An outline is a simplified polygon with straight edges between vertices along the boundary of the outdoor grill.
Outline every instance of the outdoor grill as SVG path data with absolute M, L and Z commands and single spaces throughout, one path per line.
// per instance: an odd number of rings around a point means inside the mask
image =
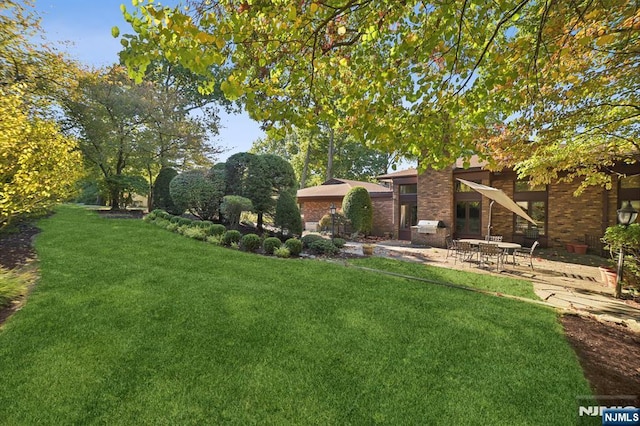
M 445 226 L 443 222 L 438 220 L 419 220 L 417 224 L 414 228 L 417 228 L 417 232 L 421 234 L 436 234 L 438 228 L 444 228 Z

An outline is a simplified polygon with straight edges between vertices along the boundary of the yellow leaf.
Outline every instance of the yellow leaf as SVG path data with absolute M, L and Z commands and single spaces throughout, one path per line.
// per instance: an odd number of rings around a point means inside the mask
M 344 26 L 340 26 L 338 29 L 338 34 L 340 35 L 344 35 L 346 32 L 346 27 Z
M 602 47 L 614 41 L 615 41 L 616 36 L 612 34 L 608 34 L 600 37 L 596 40 L 596 45 L 600 47 Z
M 315 13 L 318 9 L 319 7 L 317 3 L 313 3 L 310 5 L 310 9 L 311 13 Z

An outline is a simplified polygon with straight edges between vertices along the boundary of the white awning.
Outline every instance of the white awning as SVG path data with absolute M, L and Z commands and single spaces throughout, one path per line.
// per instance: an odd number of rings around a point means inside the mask
M 514 213 L 535 225 L 537 224 L 524 210 L 502 191 L 496 188 L 458 178 L 456 179 L 472 189 L 493 200 Z

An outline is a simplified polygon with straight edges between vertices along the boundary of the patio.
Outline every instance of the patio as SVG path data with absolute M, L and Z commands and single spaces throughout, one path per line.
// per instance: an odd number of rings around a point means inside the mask
M 576 260 L 568 254 L 555 250 L 548 249 L 543 251 L 535 251 L 533 260 L 534 270 L 530 268 L 528 262 L 521 259 L 518 265 L 506 264 L 500 274 L 529 280 L 533 283 L 536 294 L 550 306 L 563 310 L 594 317 L 600 320 L 626 324 L 631 329 L 640 332 L 640 308 L 636 303 L 613 298 L 614 289 L 603 285 L 598 266 L 606 263 L 606 259 L 595 256 L 583 256 L 580 260 L 587 264 L 572 263 L 566 260 Z M 486 269 L 467 262 L 454 261 L 452 256 L 447 257 L 447 249 L 412 246 L 408 241 L 390 240 L 377 243 L 373 256 L 381 256 L 401 260 L 424 263 L 433 266 L 469 271 L 484 274 L 496 274 L 495 269 L 491 268 Z M 349 241 L 345 247 L 346 251 L 355 254 L 362 254 L 362 244 Z

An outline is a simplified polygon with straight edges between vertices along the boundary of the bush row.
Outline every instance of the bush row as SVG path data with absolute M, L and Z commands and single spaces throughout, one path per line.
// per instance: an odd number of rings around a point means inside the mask
M 299 256 L 302 251 L 304 244 L 301 240 L 294 238 L 287 239 L 284 244 L 277 237 L 268 237 L 263 240 L 258 234 L 252 234 L 242 235 L 238 230 L 226 230 L 225 226 L 206 221 L 193 220 L 170 214 L 162 210 L 155 210 L 144 217 L 145 221 L 170 231 L 179 233 L 187 237 L 223 246 L 241 249 L 248 252 L 257 252 L 261 247 L 266 254 L 282 257 Z M 313 252 L 328 254 L 337 252 L 337 248 L 332 244 L 336 251 L 320 248 Z M 315 234 L 315 238 L 332 243 Z

